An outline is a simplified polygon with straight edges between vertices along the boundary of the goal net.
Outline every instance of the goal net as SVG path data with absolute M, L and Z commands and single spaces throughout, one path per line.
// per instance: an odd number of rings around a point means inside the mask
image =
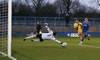
M 12 1 L 10 0 L 0 0 L 0 54 L 6 56 L 7 56 L 12 59 L 15 60 L 12 56 L 11 58 L 11 20 L 12 16 L 11 18 L 12 15 L 11 14 L 12 10 L 11 12 L 12 8 L 11 10 L 12 5 Z
M 7 44 L 8 40 L 8 1 L 6 0 L 0 0 L 0 52 L 2 52 L 6 54 L 8 53 L 8 49 L 7 51 L 8 47 L 8 42 Z

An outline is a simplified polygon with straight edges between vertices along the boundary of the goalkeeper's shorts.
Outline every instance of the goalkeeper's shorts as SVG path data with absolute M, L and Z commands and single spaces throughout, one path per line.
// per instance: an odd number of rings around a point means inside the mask
M 41 42 L 45 41 L 42 39 L 42 34 L 37 34 L 37 36 L 36 37 L 40 39 L 40 43 Z

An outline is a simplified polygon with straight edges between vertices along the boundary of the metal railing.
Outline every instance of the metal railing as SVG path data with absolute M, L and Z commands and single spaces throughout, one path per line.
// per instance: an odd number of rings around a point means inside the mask
M 39 21 L 40 21 L 43 28 L 42 29 L 43 32 L 46 32 L 46 29 L 44 27 L 44 23 L 48 23 L 51 29 L 52 29 L 57 32 L 74 32 L 73 24 L 74 24 L 76 18 L 72 18 L 70 18 L 69 24 L 66 24 L 66 21 L 64 17 L 25 17 L 21 16 L 17 17 L 18 16 L 13 16 L 13 21 L 12 19 L 13 25 L 13 33 L 19 33 L 26 34 L 32 32 L 36 32 L 36 22 Z M 100 31 L 100 25 L 99 27 L 100 23 L 100 18 L 89 18 L 89 20 L 92 26 L 93 26 L 90 31 L 91 32 L 100 32 L 99 29 Z M 84 18 L 77 18 L 78 19 L 82 22 L 84 21 Z

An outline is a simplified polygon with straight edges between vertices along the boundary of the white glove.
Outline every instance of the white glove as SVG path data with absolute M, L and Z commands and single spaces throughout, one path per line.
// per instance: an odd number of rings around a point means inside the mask
M 48 26 L 48 23 L 45 23 L 45 26 Z

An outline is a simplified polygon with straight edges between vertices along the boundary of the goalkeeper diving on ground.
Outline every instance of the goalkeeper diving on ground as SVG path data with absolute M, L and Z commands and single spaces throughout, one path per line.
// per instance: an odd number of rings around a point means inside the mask
M 48 26 L 48 23 L 45 23 L 45 28 L 47 29 L 48 33 L 35 34 L 31 36 L 25 37 L 24 41 L 26 41 L 28 39 L 33 38 L 32 42 L 43 42 L 45 40 L 51 40 L 60 44 L 61 44 L 62 47 L 64 47 L 68 44 L 66 42 L 62 42 L 56 39 L 56 37 L 57 33 L 52 31 Z M 38 39 L 33 39 L 35 38 L 40 38 Z

